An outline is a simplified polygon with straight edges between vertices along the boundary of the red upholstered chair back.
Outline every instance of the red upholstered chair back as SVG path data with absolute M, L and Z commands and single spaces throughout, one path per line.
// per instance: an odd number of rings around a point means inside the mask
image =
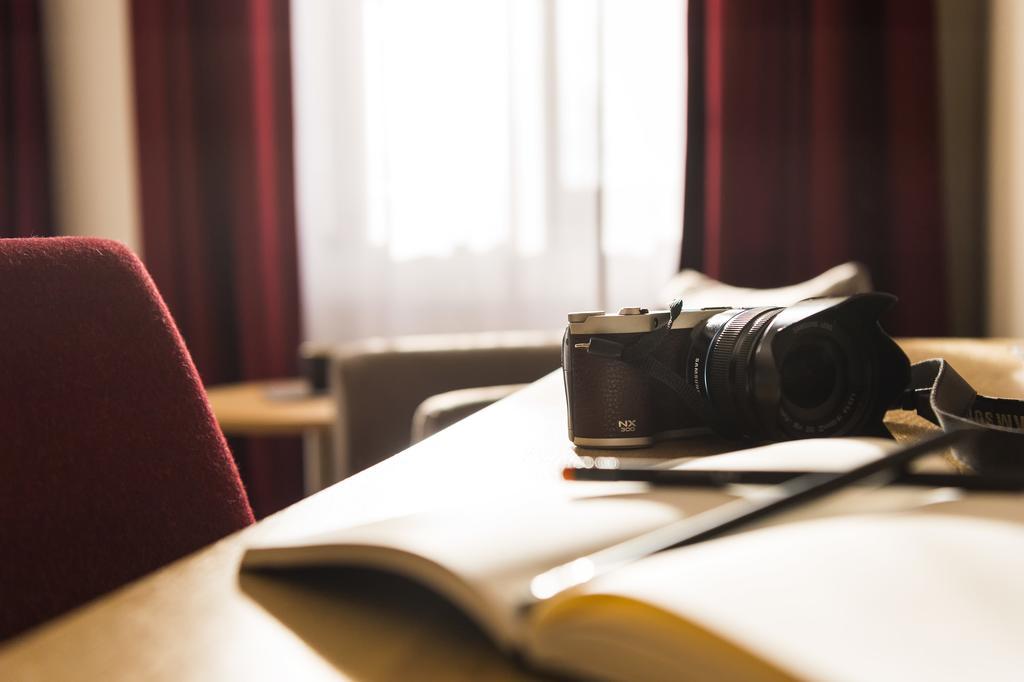
M 252 514 L 234 462 L 211 412 L 194 365 L 157 290 L 139 260 L 116 242 L 86 238 L 0 239 L 0 640 L 52 617 L 252 523 Z

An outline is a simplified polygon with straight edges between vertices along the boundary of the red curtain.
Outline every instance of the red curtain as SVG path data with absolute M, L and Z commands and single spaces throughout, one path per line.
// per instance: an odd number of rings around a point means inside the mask
M 934 0 L 772 0 L 690 0 L 688 146 L 682 267 L 694 267 L 730 283 L 749 286 L 777 286 L 802 280 L 846 260 L 859 260 L 870 268 L 877 288 L 897 294 L 901 300 L 887 326 L 897 334 L 937 335 L 946 332 L 944 224 L 942 211 Z
M 133 0 L 132 15 L 144 258 L 173 314 L 206 384 L 294 375 L 300 330 L 293 177 L 289 24 L 288 0 L 239 0 L 225 3 L 205 0 Z M 301 496 L 301 464 L 297 452 L 281 453 L 266 443 L 250 443 L 235 452 L 256 513 L 264 516 Z
M 51 196 L 51 181 L 48 142 L 48 122 L 42 48 L 40 8 L 38 0 L 6 0 L 0 3 L 0 237 L 48 236 L 54 233 Z

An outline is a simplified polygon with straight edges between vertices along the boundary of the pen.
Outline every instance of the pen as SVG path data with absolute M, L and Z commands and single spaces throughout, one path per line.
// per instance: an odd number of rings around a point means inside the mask
M 814 473 L 796 477 L 776 486 L 778 494 L 765 498 L 752 499 L 742 498 L 670 524 L 555 567 L 537 575 L 529 582 L 530 599 L 524 606 L 549 598 L 565 590 L 585 583 L 611 570 L 659 552 L 690 545 L 714 538 L 752 523 L 822 498 L 848 486 L 870 478 L 880 487 L 903 473 L 908 465 L 919 457 L 935 450 L 955 445 L 977 447 L 984 441 L 985 432 L 974 430 L 959 430 L 943 433 L 899 449 L 842 473 Z
M 667 469 L 656 466 L 636 466 L 628 460 L 602 456 L 603 462 L 590 466 L 578 466 L 566 467 L 563 471 L 563 479 L 577 481 L 627 481 L 644 482 L 657 486 L 669 486 L 715 488 L 747 484 L 776 485 L 800 476 L 824 473 L 807 470 Z M 905 472 L 895 477 L 890 484 L 920 487 L 955 487 L 970 490 L 999 491 L 1024 491 L 1024 476 L 998 476 L 950 473 L 913 473 Z

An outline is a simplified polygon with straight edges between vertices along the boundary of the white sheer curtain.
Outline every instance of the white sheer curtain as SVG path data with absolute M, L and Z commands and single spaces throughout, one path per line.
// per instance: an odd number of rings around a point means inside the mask
M 685 3 L 670 0 L 301 0 L 292 3 L 294 81 L 300 253 L 307 339 L 327 341 L 404 333 L 561 327 L 569 310 L 655 303 L 651 297 L 675 270 L 681 233 L 685 114 Z

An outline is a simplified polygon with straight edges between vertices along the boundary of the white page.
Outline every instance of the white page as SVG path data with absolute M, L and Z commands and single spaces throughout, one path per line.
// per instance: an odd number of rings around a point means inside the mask
M 1021 679 L 1024 663 L 1024 501 L 1020 495 L 980 494 L 910 512 L 818 519 L 770 527 L 659 554 L 599 578 L 582 588 L 582 593 L 620 595 L 659 606 L 802 678 L 837 680 L 909 680 Z
M 693 459 L 673 468 L 679 469 L 764 470 L 776 470 L 795 471 L 804 470 L 827 471 L 844 471 L 881 457 L 899 446 L 895 441 L 879 438 L 859 437 L 796 440 L 777 443 L 711 456 Z
M 443 509 L 389 520 L 265 548 L 252 548 L 243 562 L 248 567 L 302 565 L 313 563 L 354 564 L 384 568 L 419 578 L 466 609 L 498 640 L 507 643 L 518 638 L 518 608 L 528 595 L 528 585 L 533 576 L 553 566 L 718 505 L 734 498 L 719 490 L 695 490 L 681 496 L 678 491 L 658 490 L 646 492 L 624 492 L 573 499 L 531 498 L 518 505 Z M 288 548 L 318 547 L 333 551 L 287 553 Z M 415 559 L 419 556 L 450 574 L 446 575 Z M 639 488 L 615 486 L 604 489 L 620 491 Z

